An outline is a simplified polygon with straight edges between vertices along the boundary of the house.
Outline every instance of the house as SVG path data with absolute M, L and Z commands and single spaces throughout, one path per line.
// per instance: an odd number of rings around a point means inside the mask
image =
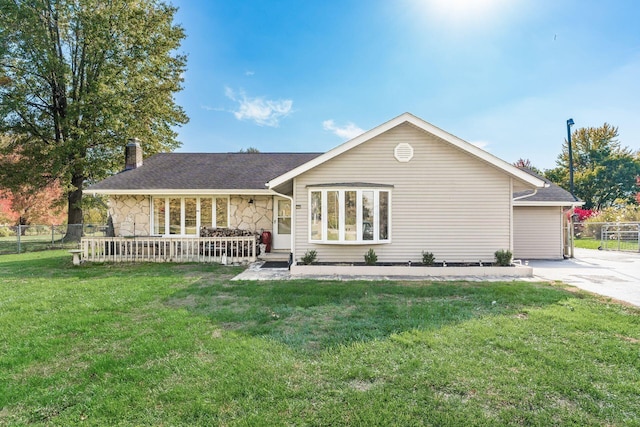
M 125 170 L 90 187 L 87 192 L 109 196 L 109 209 L 116 236 L 162 236 L 166 238 L 197 238 L 201 227 L 235 228 L 258 232 L 271 231 L 273 250 L 291 254 L 295 263 L 308 251 L 316 250 L 318 262 L 362 262 L 364 253 L 373 247 L 380 261 L 393 263 L 420 262 L 424 251 L 432 252 L 438 260 L 453 262 L 493 262 L 495 250 L 507 249 L 533 257 L 559 258 L 563 256 L 563 208 L 575 206 L 575 201 L 553 200 L 558 194 L 544 179 L 512 165 L 448 133 L 409 113 L 405 113 L 325 153 L 163 153 L 143 160 L 140 144 L 134 140 L 128 144 Z M 535 229 L 546 244 L 538 244 Z

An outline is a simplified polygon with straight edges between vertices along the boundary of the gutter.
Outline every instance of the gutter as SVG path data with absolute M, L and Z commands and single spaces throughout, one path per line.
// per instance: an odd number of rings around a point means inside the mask
M 517 201 L 522 199 L 531 197 L 536 195 L 538 191 L 538 188 L 535 188 L 533 191 L 533 193 L 524 195 L 522 196 L 517 197 L 512 199 L 512 201 Z

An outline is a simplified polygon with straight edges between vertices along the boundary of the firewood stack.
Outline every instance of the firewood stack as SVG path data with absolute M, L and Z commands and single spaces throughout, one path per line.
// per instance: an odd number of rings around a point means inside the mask
M 221 238 L 226 237 L 237 237 L 254 236 L 256 241 L 256 251 L 258 256 L 259 253 L 260 234 L 249 230 L 223 228 L 201 227 L 200 232 L 201 237 Z M 210 252 L 219 255 L 225 253 L 226 255 L 235 256 L 248 252 L 248 242 L 244 242 L 240 248 L 237 247 L 237 242 L 223 242 L 222 244 L 216 243 L 204 249 L 207 254 Z
M 201 227 L 200 232 L 200 237 L 233 237 L 252 236 L 256 236 L 256 238 L 259 238 L 259 233 L 248 230 L 233 229 L 223 228 Z

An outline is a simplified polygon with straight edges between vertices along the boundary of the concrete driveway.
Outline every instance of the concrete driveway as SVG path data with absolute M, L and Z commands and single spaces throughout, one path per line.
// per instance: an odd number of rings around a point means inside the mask
M 627 302 L 640 307 L 640 253 L 636 253 L 590 250 L 576 248 L 575 253 L 575 258 L 561 261 L 530 261 L 529 265 L 533 267 L 533 275 L 540 279 L 552 281 L 558 280 L 588 291 Z

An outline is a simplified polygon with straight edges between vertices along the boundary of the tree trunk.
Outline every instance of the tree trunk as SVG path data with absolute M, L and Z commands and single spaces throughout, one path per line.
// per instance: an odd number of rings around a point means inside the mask
M 83 215 L 81 202 L 82 200 L 84 176 L 74 174 L 71 180 L 72 190 L 69 191 L 67 195 L 68 201 L 68 211 L 67 232 L 64 239 L 66 241 L 80 241 L 82 234 Z

